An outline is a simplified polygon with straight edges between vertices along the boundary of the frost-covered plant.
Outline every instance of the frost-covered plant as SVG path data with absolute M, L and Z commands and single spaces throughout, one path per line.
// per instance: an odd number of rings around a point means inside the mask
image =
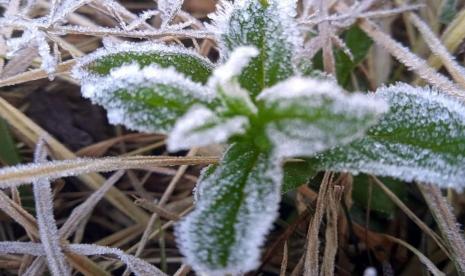
M 441 95 L 434 89 L 413 87 L 403 84 L 380 88 L 375 94 L 346 93 L 333 80 L 307 77 L 299 68 L 296 58 L 302 52 L 303 38 L 295 22 L 296 0 L 238 0 L 234 4 L 222 1 L 208 29 L 216 34 L 221 56 L 219 64 L 215 64 L 191 50 L 178 46 L 159 44 L 153 42 L 106 44 L 104 48 L 82 59 L 73 74 L 82 81 L 82 95 L 107 108 L 110 123 L 127 125 L 132 130 L 168 133 L 167 145 L 170 152 L 225 142 L 229 146 L 218 164 L 207 167 L 203 172 L 195 192 L 196 209 L 178 224 L 176 232 L 179 246 L 187 261 L 197 271 L 209 274 L 239 274 L 252 270 L 259 264 L 260 248 L 277 214 L 281 192 L 293 187 L 299 169 L 293 167 L 294 163 L 284 163 L 290 158 L 305 158 L 306 172 L 309 176 L 320 170 L 361 172 L 394 177 L 407 181 L 419 181 L 459 188 L 464 186 L 465 172 L 461 169 L 465 163 L 465 107 L 454 99 Z

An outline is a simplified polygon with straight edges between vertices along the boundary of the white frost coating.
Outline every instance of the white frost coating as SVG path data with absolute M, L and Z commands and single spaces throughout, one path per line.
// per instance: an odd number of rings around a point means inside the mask
M 272 21 L 277 23 L 271 24 L 272 28 L 276 28 L 276 24 L 282 26 L 284 30 L 275 29 L 266 30 L 270 32 L 277 31 L 274 35 L 269 36 L 276 39 L 276 41 L 282 40 L 286 41 L 290 45 L 294 48 L 292 52 L 297 53 L 301 48 L 303 44 L 302 35 L 301 35 L 294 18 L 297 12 L 297 0 L 267 0 L 269 6 L 266 20 L 268 24 Z M 242 10 L 246 7 L 252 5 L 260 5 L 257 0 L 236 0 L 233 4 L 225 0 L 220 0 L 217 4 L 215 13 L 209 14 L 209 18 L 212 20 L 212 24 L 206 24 L 207 29 L 216 35 L 220 48 L 220 53 L 222 57 L 228 57 L 229 51 L 222 38 L 223 35 L 229 32 L 230 28 L 240 28 L 240 26 L 231 25 L 231 18 L 235 10 Z M 273 51 L 273 45 L 281 47 L 283 45 L 276 45 L 275 41 L 267 41 L 269 45 L 266 45 L 269 50 Z M 255 14 L 249 14 L 244 11 L 241 11 L 245 19 L 253 17 Z M 256 26 L 245 26 L 245 28 L 254 27 Z
M 463 169 L 465 165 L 465 106 L 459 102 L 434 90 L 415 87 L 405 84 L 399 84 L 378 89 L 376 96 L 386 100 L 391 104 L 392 110 L 374 127 L 369 131 L 370 136 L 345 148 L 335 149 L 327 156 L 323 154 L 319 159 L 319 163 L 322 168 L 338 171 L 349 171 L 353 173 L 361 172 L 393 177 L 406 181 L 416 181 L 430 183 L 443 187 L 450 187 L 460 190 L 465 189 L 465 173 Z
M 282 82 L 281 82 L 274 86 L 265 90 L 257 96 L 257 100 L 271 101 L 275 101 L 287 99 L 295 99 L 299 97 L 311 97 L 315 95 L 327 95 L 335 98 L 341 95 L 343 92 L 342 88 L 335 82 L 329 80 L 317 79 L 298 77 L 294 77 Z
M 208 108 L 201 106 L 194 106 L 181 118 L 176 123 L 168 138 L 167 142 L 168 150 L 173 152 L 176 151 L 188 149 L 192 147 L 197 147 L 226 142 L 233 135 L 245 133 L 249 123 L 248 118 L 244 116 L 237 116 L 230 118 L 221 118 L 217 116 Z
M 397 83 L 394 85 L 382 87 L 376 90 L 376 96 L 385 99 L 394 99 L 394 95 L 412 95 L 425 102 L 421 105 L 425 108 L 432 104 L 437 105 L 445 109 L 449 110 L 459 116 L 460 120 L 465 124 L 465 105 L 461 102 L 457 101 L 455 98 L 445 94 L 441 91 L 434 88 L 422 87 L 415 87 L 405 83 Z M 407 102 L 394 103 L 397 104 L 403 105 L 407 103 Z M 426 112 L 426 109 L 421 111 Z
M 242 88 L 235 77 L 239 76 L 244 68 L 250 63 L 251 59 L 257 56 L 259 52 L 255 47 L 247 46 L 242 46 L 235 49 L 225 63 L 215 69 L 208 81 L 208 86 L 213 90 L 218 91 L 219 96 L 223 98 L 227 107 L 230 104 L 237 105 L 241 105 L 240 109 L 245 110 L 245 114 L 256 114 L 258 110 L 249 95 L 249 92 Z
M 211 205 L 228 192 L 237 181 L 237 177 L 243 175 L 243 170 L 239 169 L 244 157 L 248 158 L 243 155 L 236 160 L 236 165 L 218 167 L 213 174 L 202 181 L 202 194 L 196 205 L 196 209 L 179 223 L 176 229 L 178 246 L 189 264 L 199 273 L 205 273 L 205 275 L 240 275 L 257 268 L 260 263 L 261 247 L 278 213 L 282 175 L 282 171 L 278 162 L 272 161 L 266 156 L 260 155 L 256 161 L 254 168 L 248 173 L 246 182 L 241 193 L 245 196 L 236 214 L 234 227 L 235 235 L 233 244 L 229 248 L 229 257 L 225 266 L 218 265 L 213 268 L 206 260 L 208 252 L 205 248 L 218 247 L 217 238 L 208 235 L 209 231 L 216 228 L 224 223 L 222 215 L 228 208 L 227 203 L 209 213 Z M 225 177 L 221 177 L 225 170 L 230 170 Z M 218 255 L 213 255 L 213 262 L 217 262 Z M 195 231 L 202 231 L 201 233 Z
M 32 29 L 25 30 L 22 36 L 18 38 L 8 39 L 7 43 L 9 50 L 6 56 L 13 56 L 19 52 L 19 50 L 29 47 L 33 46 L 37 47 L 39 55 L 42 59 L 41 68 L 49 74 L 53 74 L 56 70 L 57 60 L 51 52 L 51 50 L 44 33 L 36 28 L 30 28 Z
M 138 276 L 146 276 L 150 275 L 157 276 L 167 276 L 162 271 L 143 260 L 127 254 L 118 248 L 113 248 L 91 244 L 70 244 L 64 246 L 66 251 L 76 254 L 88 256 L 89 255 L 114 255 L 129 267 L 131 271 L 135 273 Z M 0 242 L 0 254 L 22 254 L 36 256 L 41 256 L 45 255 L 45 251 L 43 247 L 40 243 L 28 242 Z
M 401 144 L 394 144 L 387 142 L 377 142 L 367 138 L 362 140 L 361 145 L 354 149 L 351 147 L 345 150 L 344 161 L 330 160 L 321 159 L 320 166 L 335 171 L 350 172 L 354 174 L 363 173 L 392 177 L 403 181 L 410 182 L 415 181 L 434 184 L 443 187 L 447 187 L 454 188 L 461 191 L 465 186 L 465 172 L 463 168 L 465 165 L 465 156 L 457 158 L 453 156 L 445 154 L 436 154 L 428 150 L 420 149 L 417 147 Z M 451 162 L 457 162 L 457 164 L 451 164 Z
M 169 86 L 171 90 L 164 90 L 154 91 L 154 93 L 163 97 L 181 102 L 186 102 L 193 98 L 203 102 L 211 102 L 214 98 L 214 92 L 201 84 L 194 82 L 182 74 L 171 68 L 161 68 L 155 65 L 152 65 L 142 68 L 137 64 L 132 64 L 128 65 L 124 65 L 116 69 L 112 70 L 108 76 L 94 77 L 82 83 L 82 92 L 83 96 L 89 98 L 95 103 L 102 105 L 106 108 L 109 121 L 113 124 L 122 124 L 131 129 L 143 132 L 165 132 L 169 131 L 169 127 L 162 126 L 166 117 L 174 120 L 180 115 L 176 113 L 167 106 L 162 106 L 154 108 L 144 107 L 142 102 L 127 101 L 123 101 L 114 96 L 114 92 L 120 90 L 124 90 L 131 94 L 135 95 L 141 88 L 150 88 L 157 85 L 162 85 Z
M 57 224 L 53 212 L 53 195 L 50 181 L 43 179 L 37 179 L 33 184 L 33 190 L 36 210 L 37 222 L 39 230 L 39 236 L 44 248 L 49 270 L 54 276 L 60 276 L 71 275 L 69 266 L 66 261 L 61 247 L 61 243 L 59 238 Z M 34 155 L 34 162 L 39 163 L 46 161 L 46 151 L 44 142 L 41 138 L 37 145 Z
M 230 22 L 232 13 L 234 9 L 234 5 L 239 5 L 244 0 L 237 0 L 234 4 L 229 1 L 225 0 L 219 0 L 216 5 L 216 11 L 208 15 L 212 22 L 211 24 L 205 24 L 206 28 L 217 36 L 217 40 L 220 44 L 222 42 L 221 35 L 224 34 L 229 27 Z M 224 45 L 221 45 L 221 48 L 224 48 Z
M 124 263 L 128 266 L 128 267 L 135 275 L 140 276 L 165 276 L 167 275 L 154 266 L 143 260 L 135 257 L 131 255 L 127 254 L 123 251 L 117 248 L 112 248 L 103 246 L 99 246 L 94 244 L 72 244 L 68 245 L 69 252 L 70 251 L 76 254 L 85 255 L 114 255 Z
M 209 82 L 220 83 L 224 83 L 230 81 L 234 77 L 239 75 L 242 71 L 249 63 L 251 59 L 259 55 L 259 51 L 255 47 L 249 46 L 242 46 L 235 49 L 231 54 L 226 62 L 214 70 L 213 75 Z
M 371 267 L 369 267 L 365 269 L 363 276 L 377 276 L 377 272 L 375 268 Z
M 158 5 L 158 9 L 162 12 L 162 16 L 163 24 L 165 25 L 169 23 L 176 15 L 181 9 L 184 0 L 158 0 L 157 3 Z
M 280 157 L 312 156 L 319 152 L 323 151 L 340 144 L 346 144 L 364 135 L 366 130 L 373 125 L 382 114 L 387 111 L 388 107 L 384 100 L 377 99 L 371 96 L 355 93 L 349 95 L 344 93 L 340 87 L 334 82 L 307 78 L 294 77 L 263 91 L 256 99 L 264 102 L 266 107 L 279 114 L 279 119 L 272 122 L 267 126 L 267 133 L 275 147 L 275 154 Z
M 96 75 L 86 70 L 86 66 L 97 60 L 106 56 L 121 53 L 146 53 L 155 52 L 165 54 L 173 54 L 188 55 L 196 57 L 200 61 L 204 63 L 208 67 L 213 68 L 214 66 L 208 59 L 200 55 L 196 52 L 188 48 L 175 45 L 167 45 L 150 41 L 144 42 L 137 42 L 118 41 L 116 42 L 106 39 L 103 47 L 90 54 L 87 55 L 79 59 L 75 67 L 73 68 L 72 73 L 73 77 L 81 81 L 85 81 L 89 78 L 95 77 Z

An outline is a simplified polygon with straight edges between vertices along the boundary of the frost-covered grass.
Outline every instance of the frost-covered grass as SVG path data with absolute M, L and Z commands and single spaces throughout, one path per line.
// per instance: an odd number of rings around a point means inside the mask
M 249 273 L 292 275 L 343 275 L 410 274 L 423 270 L 436 275 L 463 274 L 465 270 L 465 241 L 462 232 L 462 192 L 465 186 L 465 92 L 463 56 L 457 48 L 465 36 L 463 1 L 432 1 L 410 5 L 396 1 L 255 0 L 217 1 L 150 0 L 142 1 L 89 0 L 11 1 L 0 1 L 5 11 L 0 19 L 1 85 L 16 84 L 0 91 L 0 263 L 0 272 L 9 275 L 71 275 L 77 273 L 85 275 L 185 275 L 191 271 L 199 275 L 239 275 Z M 53 90 L 60 90 L 61 100 L 34 100 L 34 92 L 53 98 Z M 63 95 L 72 96 L 78 86 L 84 99 L 63 100 Z M 104 109 L 97 111 L 86 110 L 91 103 Z M 99 112 L 104 113 L 109 124 L 98 120 Z M 70 151 L 78 140 L 81 150 Z M 49 81 L 32 82 L 48 76 Z

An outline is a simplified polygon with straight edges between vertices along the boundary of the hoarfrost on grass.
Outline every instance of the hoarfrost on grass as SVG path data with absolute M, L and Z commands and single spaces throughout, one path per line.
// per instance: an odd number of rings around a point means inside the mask
M 194 211 L 181 221 L 176 230 L 178 243 L 181 251 L 196 271 L 205 273 L 209 275 L 240 274 L 256 268 L 259 264 L 260 250 L 277 214 L 280 198 L 280 185 L 282 173 L 278 163 L 273 161 L 270 156 L 251 149 L 249 145 L 233 144 L 225 154 L 222 163 L 202 179 L 200 186 L 201 191 Z
M 122 124 L 131 129 L 143 132 L 169 132 L 177 119 L 181 117 L 193 104 L 210 104 L 214 99 L 214 93 L 206 87 L 192 81 L 180 73 L 171 68 L 160 68 L 156 65 L 152 65 L 142 68 L 136 64 L 122 66 L 110 72 L 110 76 L 98 77 L 82 83 L 82 94 L 86 97 L 91 99 L 94 103 L 102 105 L 107 111 L 109 121 L 113 124 Z
M 181 9 L 184 0 L 157 0 L 158 8 L 162 13 L 161 17 L 163 21 L 163 25 L 165 25 L 169 23 L 176 15 Z
M 442 187 L 451 187 L 461 190 L 465 187 L 465 173 L 463 169 L 465 162 L 465 106 L 457 101 L 434 90 L 426 88 L 418 88 L 405 84 L 399 84 L 378 89 L 376 96 L 389 102 L 393 108 L 381 119 L 379 123 L 368 131 L 368 136 L 347 146 L 339 147 L 318 156 L 317 162 L 322 169 L 328 169 L 338 171 L 349 171 L 353 173 L 361 172 L 384 176 L 389 176 L 406 181 L 417 181 L 436 184 Z
M 244 133 L 249 125 L 248 118 L 243 116 L 237 116 L 229 118 L 221 118 L 216 115 L 209 109 L 202 106 L 194 106 L 181 118 L 177 121 L 167 140 L 168 150 L 172 151 L 176 151 L 188 149 L 192 147 L 197 147 L 226 142 L 231 136 Z
M 42 178 L 36 180 L 33 184 L 33 189 L 35 204 L 39 234 L 45 253 L 49 269 L 52 275 L 59 276 L 71 275 L 70 273 L 70 269 L 66 261 L 62 250 L 55 218 L 53 212 L 53 196 L 50 181 Z M 43 140 L 38 142 L 34 158 L 37 164 L 46 160 L 46 149 Z
M 258 100 L 264 103 L 269 122 L 266 128 L 268 136 L 274 145 L 275 154 L 279 157 L 312 156 L 319 152 L 323 151 L 340 144 L 346 144 L 363 136 L 368 128 L 375 124 L 381 115 L 389 109 L 384 101 L 369 95 L 363 95 L 358 93 L 346 94 L 334 82 L 307 78 L 293 77 L 264 91 L 258 96 Z
M 9 39 L 7 43 L 9 50 L 7 54 L 8 57 L 13 57 L 23 49 L 32 46 L 36 46 L 39 54 L 42 60 L 41 67 L 43 70 L 49 74 L 53 74 L 56 70 L 57 62 L 58 62 L 55 56 L 51 53 L 51 49 L 47 41 L 46 36 L 43 32 L 31 27 L 30 29 L 26 29 L 21 37 Z
M 125 253 L 121 249 L 113 248 L 91 244 L 69 244 L 64 246 L 65 251 L 80 255 L 90 256 L 91 255 L 114 255 L 124 263 L 136 276 L 147 276 L 151 275 L 160 276 L 166 276 L 166 274 L 145 261 Z M 42 256 L 46 255 L 43 245 L 39 243 L 29 242 L 0 242 L 0 254 L 19 254 L 37 256 Z

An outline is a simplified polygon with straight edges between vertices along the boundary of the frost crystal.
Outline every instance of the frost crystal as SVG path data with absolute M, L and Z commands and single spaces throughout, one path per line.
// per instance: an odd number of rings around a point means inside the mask
M 164 24 L 168 24 L 176 15 L 181 9 L 182 5 L 184 1 L 182 0 L 159 0 L 157 1 L 158 5 L 158 9 L 162 12 L 162 19 Z
M 85 255 L 114 255 L 129 267 L 132 272 L 137 276 L 167 276 L 163 272 L 145 261 L 129 255 L 117 248 L 113 248 L 91 244 L 69 244 L 64 246 L 67 251 L 74 254 Z M 43 247 L 40 243 L 28 242 L 0 242 L 0 254 L 21 254 L 37 256 L 41 256 L 45 255 L 45 251 Z
M 51 50 L 46 38 L 45 34 L 37 29 L 31 28 L 32 29 L 25 30 L 22 36 L 18 38 L 9 39 L 7 43 L 10 50 L 8 53 L 8 56 L 13 56 L 21 50 L 28 47 L 35 46 L 38 48 L 38 52 L 42 60 L 41 68 L 49 74 L 53 74 L 56 70 L 57 60 L 55 56 L 51 52 Z
M 251 270 L 259 266 L 260 248 L 264 241 L 265 236 L 269 231 L 277 214 L 280 197 L 280 185 L 282 173 L 277 163 L 273 161 L 266 155 L 250 150 L 250 145 L 242 145 L 234 144 L 226 153 L 222 162 L 216 169 L 203 179 L 201 185 L 202 191 L 195 210 L 180 223 L 176 229 L 179 246 L 187 261 L 196 271 L 205 273 L 209 275 L 240 274 Z
M 235 49 L 231 54 L 226 62 L 220 66 L 216 68 L 214 72 L 212 77 L 209 82 L 222 83 L 229 81 L 234 77 L 239 75 L 245 67 L 249 64 L 250 60 L 258 55 L 259 51 L 255 47 L 247 46 L 243 46 Z
M 254 47 L 243 46 L 235 49 L 228 60 L 222 65 L 216 68 L 213 73 L 208 82 L 208 86 L 213 90 L 217 90 L 220 97 L 229 111 L 234 111 L 235 113 L 247 115 L 255 114 L 258 112 L 257 108 L 250 97 L 249 92 L 242 88 L 238 82 L 236 77 L 240 75 L 243 69 L 249 64 L 251 59 L 259 54 L 258 50 Z
M 176 69 L 184 74 L 189 75 L 189 71 L 199 66 L 211 69 L 215 66 L 207 59 L 194 51 L 184 47 L 172 45 L 168 45 L 151 42 L 142 42 L 138 43 L 130 42 L 114 42 L 107 39 L 104 42 L 104 48 L 101 48 L 91 54 L 87 55 L 79 60 L 77 65 L 73 69 L 73 77 L 82 81 L 106 74 L 113 68 L 129 63 L 138 62 L 142 67 L 151 65 L 155 63 L 162 67 L 175 66 L 178 60 L 184 60 L 182 65 L 184 71 L 177 67 Z M 194 60 L 199 63 L 198 65 L 193 63 Z
M 168 132 L 176 120 L 181 116 L 194 104 L 210 104 L 214 98 L 214 93 L 207 88 L 190 80 L 180 73 L 171 68 L 163 68 L 153 65 L 142 68 L 137 64 L 123 66 L 111 71 L 110 75 L 101 77 L 94 76 L 93 78 L 86 80 L 82 83 L 82 94 L 96 103 L 105 107 L 108 112 L 109 121 L 113 124 L 123 124 L 129 128 L 144 132 Z
M 61 246 L 56 221 L 53 212 L 53 195 L 50 181 L 43 179 L 37 179 L 33 184 L 33 188 L 37 218 L 37 223 L 38 225 L 40 238 L 44 249 L 50 272 L 55 276 L 62 275 L 71 275 L 69 266 L 66 261 Z M 43 140 L 39 140 L 34 156 L 34 159 L 37 164 L 46 160 L 46 152 Z
M 243 46 L 254 46 L 260 51 L 260 55 L 254 58 L 241 75 L 240 80 L 242 86 L 255 96 L 265 87 L 269 87 L 294 74 L 293 60 L 302 43 L 300 34 L 293 16 L 296 13 L 291 11 L 295 5 L 295 1 L 285 0 L 286 1 L 268 0 L 268 5 L 262 5 L 258 0 L 238 0 L 233 5 L 221 0 L 216 14 L 210 15 L 214 23 L 207 27 L 217 35 L 222 60 L 227 60 L 236 48 Z
M 187 149 L 193 147 L 206 146 L 210 144 L 222 143 L 227 141 L 231 136 L 244 133 L 249 125 L 248 118 L 243 116 L 237 116 L 229 118 L 221 118 L 217 116 L 209 109 L 202 106 L 195 106 L 181 118 L 176 123 L 168 138 L 167 144 L 170 151 L 175 151 Z
M 368 132 L 368 137 L 344 147 L 334 149 L 318 157 L 318 162 L 321 168 L 339 171 L 361 172 L 394 177 L 406 181 L 417 181 L 437 184 L 443 187 L 452 187 L 462 190 L 465 186 L 465 173 L 463 169 L 465 165 L 465 106 L 452 99 L 440 94 L 436 91 L 425 88 L 416 88 L 403 83 L 398 85 L 382 88 L 377 91 L 376 96 L 389 102 L 392 107 L 380 122 Z
M 368 127 L 372 126 L 377 120 L 388 108 L 384 101 L 370 96 L 355 93 L 347 95 L 333 82 L 306 78 L 294 77 L 264 91 L 258 96 L 258 100 L 264 102 L 269 118 L 267 133 L 275 148 L 275 154 L 280 157 L 311 156 L 340 144 L 345 144 L 363 136 Z

